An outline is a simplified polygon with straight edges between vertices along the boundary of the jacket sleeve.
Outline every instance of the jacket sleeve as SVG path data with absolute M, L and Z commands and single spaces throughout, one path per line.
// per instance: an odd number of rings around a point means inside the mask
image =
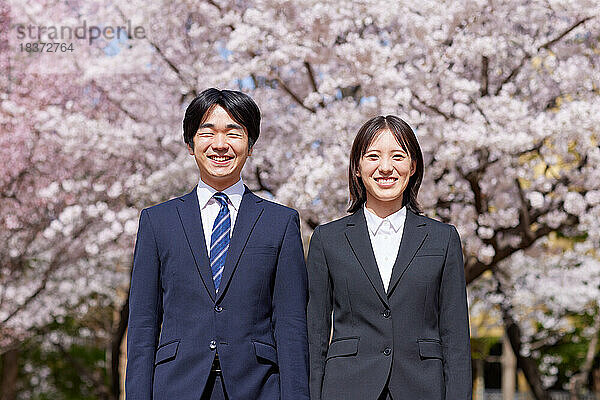
M 314 231 L 310 242 L 307 266 L 309 281 L 309 298 L 307 310 L 310 366 L 310 386 L 311 400 L 321 400 L 321 391 L 323 382 L 326 359 L 331 332 L 332 304 L 332 291 L 330 278 L 321 240 L 319 226 Z
M 274 285 L 272 302 L 274 334 L 276 342 L 280 381 L 281 400 L 308 400 L 308 349 L 306 319 L 307 289 L 307 273 L 299 226 L 299 214 L 295 212 L 289 217 L 277 262 L 277 268 Z
M 134 253 L 134 258 L 129 297 L 129 312 L 127 342 L 126 393 L 127 400 L 151 400 L 153 382 L 155 353 L 159 337 L 162 318 L 162 293 L 160 279 L 160 264 L 157 247 L 150 218 L 147 210 L 143 210 L 141 214 Z
M 460 237 L 455 227 L 451 226 L 445 263 L 442 275 L 439 298 L 440 306 L 440 312 L 439 323 L 444 363 L 443 365 L 445 381 L 445 400 L 467 400 L 472 398 L 471 364 L 469 322 L 464 267 Z

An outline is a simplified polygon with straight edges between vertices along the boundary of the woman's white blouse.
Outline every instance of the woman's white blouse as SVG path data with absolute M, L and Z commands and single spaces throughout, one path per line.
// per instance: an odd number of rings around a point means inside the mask
M 387 293 L 388 287 L 391 277 L 394 264 L 397 257 L 402 238 L 404 225 L 406 217 L 406 206 L 396 212 L 382 219 L 363 206 L 371 243 L 374 254 L 384 287 Z

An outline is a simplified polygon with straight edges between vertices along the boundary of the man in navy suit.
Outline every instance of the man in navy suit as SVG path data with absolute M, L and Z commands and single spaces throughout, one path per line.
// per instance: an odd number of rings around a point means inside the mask
M 143 210 L 141 214 L 135 250 L 130 293 L 130 306 L 127 355 L 126 390 L 128 400 L 273 399 L 308 400 L 308 351 L 306 322 L 307 276 L 300 234 L 298 213 L 294 210 L 265 200 L 253 194 L 241 181 L 241 170 L 259 135 L 260 111 L 252 99 L 241 92 L 210 88 L 202 92 L 187 108 L 183 123 L 184 139 L 199 168 L 200 176 L 199 185 L 186 195 Z

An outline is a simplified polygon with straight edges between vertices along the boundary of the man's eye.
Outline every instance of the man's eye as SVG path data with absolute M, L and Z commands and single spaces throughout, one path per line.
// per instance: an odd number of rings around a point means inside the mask
M 211 136 L 213 135 L 212 132 L 197 132 L 197 136 L 201 136 L 205 137 L 207 136 Z
M 231 132 L 226 135 L 229 137 L 239 138 L 243 136 L 241 133 L 235 132 Z

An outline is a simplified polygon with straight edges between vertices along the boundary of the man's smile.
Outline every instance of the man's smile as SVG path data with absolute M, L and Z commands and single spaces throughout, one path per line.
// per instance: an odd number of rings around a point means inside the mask
M 234 158 L 233 156 L 225 155 L 219 156 L 221 155 L 211 155 L 206 157 L 210 158 L 209 159 L 219 164 L 224 164 L 233 159 Z

